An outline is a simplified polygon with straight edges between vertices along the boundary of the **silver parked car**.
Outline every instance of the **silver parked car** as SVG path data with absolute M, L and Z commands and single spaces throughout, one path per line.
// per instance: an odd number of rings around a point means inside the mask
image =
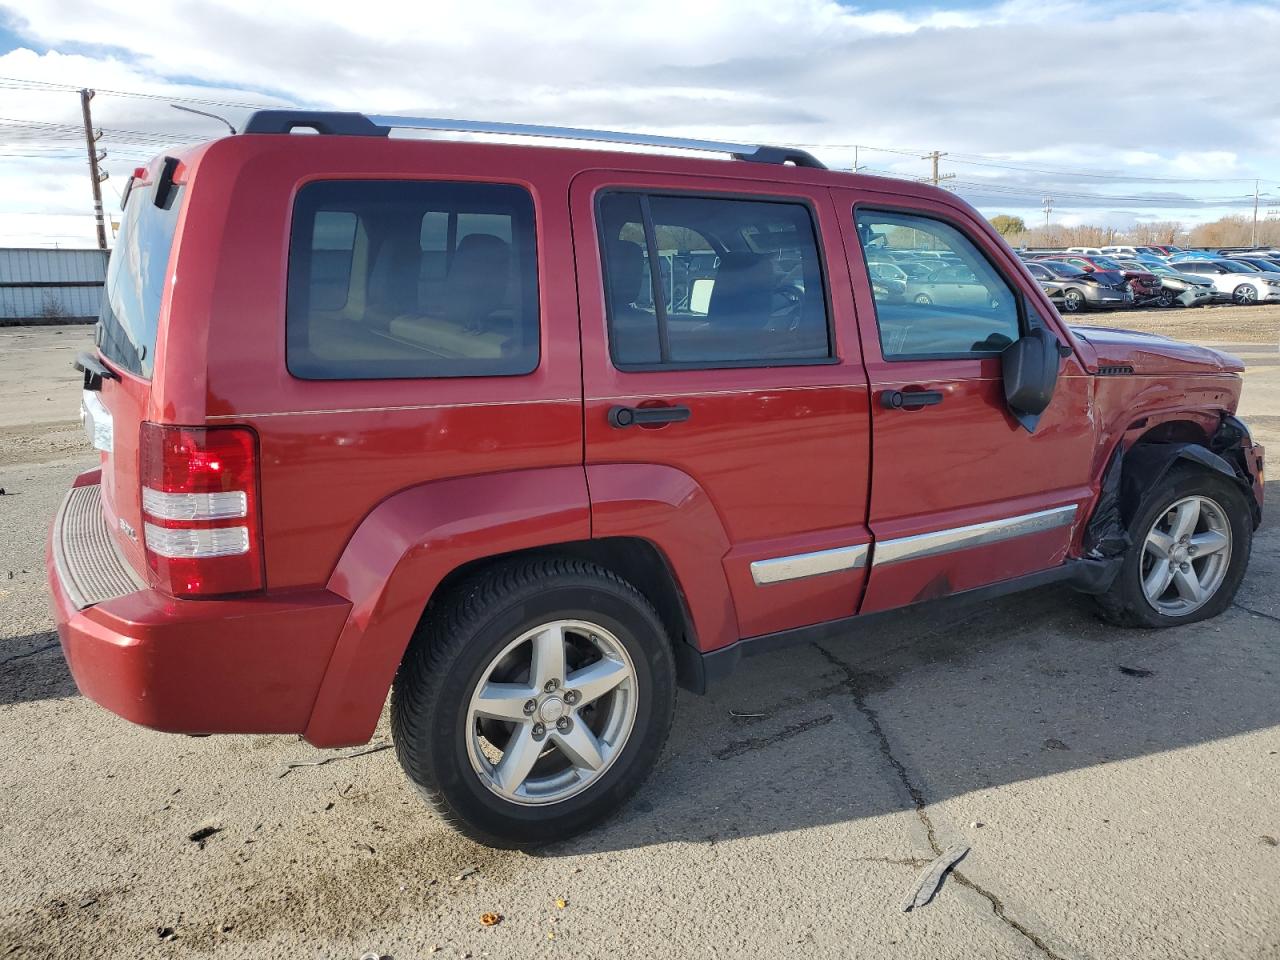
M 1043 286 L 1045 281 L 1052 281 L 1061 285 L 1060 299 L 1053 299 L 1062 313 L 1077 313 L 1089 308 L 1117 308 L 1131 306 L 1133 302 L 1133 293 L 1123 281 L 1123 276 L 1116 275 L 1116 282 L 1106 282 L 1111 274 L 1088 273 L 1062 261 L 1038 260 L 1024 263 L 1028 270 Z
M 1000 307 L 1000 299 L 974 273 L 968 266 L 961 264 L 943 266 L 926 277 L 911 278 L 906 285 L 905 296 L 908 301 L 920 304 L 940 304 L 957 307 L 984 307 L 994 309 Z

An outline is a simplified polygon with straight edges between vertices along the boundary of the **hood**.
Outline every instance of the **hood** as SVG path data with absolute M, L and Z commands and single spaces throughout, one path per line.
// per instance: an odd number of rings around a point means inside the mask
M 1244 364 L 1236 357 L 1208 348 L 1185 343 L 1155 334 L 1119 329 L 1072 325 L 1070 330 L 1086 347 L 1086 364 L 1091 373 L 1096 373 L 1102 367 L 1132 368 L 1134 374 L 1209 374 L 1238 373 L 1244 370 Z

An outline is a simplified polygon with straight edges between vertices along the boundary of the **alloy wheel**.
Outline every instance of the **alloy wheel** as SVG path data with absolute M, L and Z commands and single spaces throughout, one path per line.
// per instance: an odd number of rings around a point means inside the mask
M 1063 300 L 1065 310 L 1068 312 L 1079 312 L 1083 306 L 1083 296 L 1078 290 L 1069 290 L 1065 292 Z
M 1233 294 L 1233 298 L 1237 304 L 1244 305 L 1255 303 L 1258 298 L 1257 290 L 1251 284 L 1242 284 L 1235 289 Z
M 508 801 L 529 806 L 556 803 L 577 795 L 597 780 L 620 754 L 636 723 L 637 675 L 629 654 L 617 637 L 599 625 L 579 620 L 557 620 L 526 631 L 505 647 L 486 668 L 470 699 L 466 723 L 467 749 L 473 770 L 488 789 Z
M 1185 616 L 1197 610 L 1209 601 L 1223 583 L 1230 565 L 1232 546 L 1231 529 L 1225 512 L 1219 504 L 1206 496 L 1194 495 L 1178 500 L 1158 516 L 1144 539 L 1140 567 L 1143 591 L 1148 602 L 1159 613 L 1169 617 Z

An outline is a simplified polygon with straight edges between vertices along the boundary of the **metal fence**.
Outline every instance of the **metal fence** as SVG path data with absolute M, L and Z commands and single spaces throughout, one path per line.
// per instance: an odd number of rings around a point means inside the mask
M 98 316 L 109 251 L 93 249 L 11 249 L 0 249 L 0 325 L 91 322 Z

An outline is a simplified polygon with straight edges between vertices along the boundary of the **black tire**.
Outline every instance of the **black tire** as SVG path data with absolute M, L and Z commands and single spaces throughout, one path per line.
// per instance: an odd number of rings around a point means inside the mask
M 1087 308 L 1087 301 L 1084 293 L 1076 288 L 1068 288 L 1063 294 L 1063 312 L 1072 314 L 1082 312 Z
M 1128 526 L 1132 545 L 1124 557 L 1120 571 L 1109 591 L 1095 598 L 1102 618 L 1117 626 L 1151 628 L 1183 625 L 1215 617 L 1231 604 L 1246 571 L 1253 538 L 1252 510 L 1245 493 L 1235 481 L 1211 469 L 1180 462 L 1174 465 L 1160 482 L 1149 491 Z M 1144 539 L 1158 518 L 1178 501 L 1192 495 L 1206 496 L 1217 503 L 1226 515 L 1231 531 L 1231 554 L 1225 577 L 1209 600 L 1197 609 L 1184 615 L 1170 616 L 1158 611 L 1147 599 L 1143 590 L 1141 569 Z
M 1177 299 L 1172 290 L 1162 288 L 1160 293 L 1157 297 L 1155 301 L 1157 305 L 1163 308 L 1171 308 L 1177 303 Z
M 1232 294 L 1232 300 L 1237 305 L 1253 305 L 1259 302 L 1258 289 L 1250 283 L 1242 283 L 1235 288 Z
M 439 816 L 455 830 L 483 844 L 500 847 L 531 847 L 566 838 L 588 829 L 618 809 L 647 778 L 662 752 L 674 714 L 675 674 L 672 646 L 656 610 L 637 589 L 611 572 L 586 561 L 563 557 L 510 562 L 483 572 L 431 604 L 410 645 L 392 686 L 391 719 L 397 756 L 407 776 Z M 527 807 L 490 791 L 473 768 L 468 754 L 468 707 L 472 693 L 492 661 L 513 640 L 534 627 L 558 619 L 587 620 L 605 627 L 623 644 L 635 670 L 637 698 L 634 726 L 615 759 L 584 791 L 559 802 Z
M 922 305 L 930 305 L 934 302 L 929 295 L 921 293 L 916 295 L 913 299 L 914 303 Z

